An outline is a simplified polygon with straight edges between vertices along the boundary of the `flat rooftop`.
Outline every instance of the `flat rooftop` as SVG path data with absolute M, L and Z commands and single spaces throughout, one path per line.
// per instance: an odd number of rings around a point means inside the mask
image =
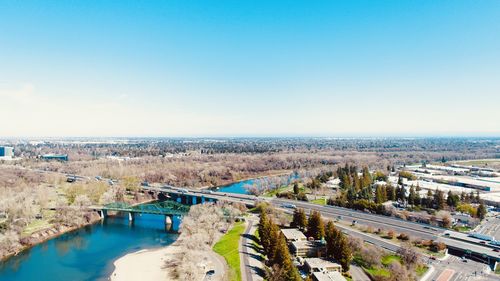
M 287 240 L 294 241 L 299 241 L 303 240 L 303 241 L 307 240 L 307 238 L 299 229 L 293 228 L 291 229 L 281 229 L 281 231 Z
M 320 281 L 346 281 L 347 279 L 343 277 L 341 273 L 339 272 L 333 271 L 335 272 L 314 272 L 313 275 L 313 280 Z
M 321 258 L 305 258 L 304 261 L 306 263 L 312 268 L 317 268 L 321 269 L 330 268 L 337 268 L 341 267 L 341 265 L 337 263 L 327 259 Z

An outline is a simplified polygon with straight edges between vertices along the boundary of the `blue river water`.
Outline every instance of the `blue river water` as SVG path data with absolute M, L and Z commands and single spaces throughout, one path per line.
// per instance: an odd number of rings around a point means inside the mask
M 238 182 L 233 183 L 225 186 L 220 187 L 217 191 L 222 192 L 232 193 L 243 194 L 248 194 L 247 188 L 245 187 L 254 185 L 259 185 L 268 180 L 267 176 L 262 178 L 259 178 L 246 180 Z M 297 173 L 293 173 L 291 174 L 290 174 L 287 180 L 287 184 L 289 184 L 294 180 L 298 179 L 299 175 Z
M 60 236 L 35 246 L 22 252 L 18 255 L 10 258 L 0 263 L 0 281 L 11 281 L 15 280 L 30 281 L 104 280 L 108 280 L 114 269 L 113 262 L 125 254 L 143 249 L 149 249 L 169 245 L 177 239 L 177 234 L 168 233 L 165 229 L 163 216 L 149 215 L 136 216 L 134 224 L 130 224 L 127 217 L 108 217 L 102 222 L 94 224 Z M 260 185 L 269 179 L 266 178 L 245 180 L 221 187 L 218 191 L 224 192 L 244 194 L 248 193 L 245 187 L 249 185 Z M 288 183 L 299 177 L 294 173 L 287 178 Z
M 168 245 L 174 242 L 179 235 L 165 232 L 164 217 L 155 215 L 143 215 L 136 217 L 134 224 L 130 225 L 128 218 L 120 217 L 110 217 L 103 221 L 60 236 L 40 244 L 0 263 L 0 281 L 11 281 L 15 280 L 30 281 L 48 280 L 52 281 L 83 280 L 107 280 L 114 269 L 113 262 L 125 254 L 143 249 L 149 249 Z

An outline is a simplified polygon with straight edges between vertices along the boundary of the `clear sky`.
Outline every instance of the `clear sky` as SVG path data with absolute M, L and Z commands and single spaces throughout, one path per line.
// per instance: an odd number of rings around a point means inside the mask
M 327 1 L 216 0 L 110 1 L 28 1 L 0 0 L 0 136 L 270 136 L 297 135 L 322 136 L 479 135 L 500 136 L 500 0 L 461 0 Z

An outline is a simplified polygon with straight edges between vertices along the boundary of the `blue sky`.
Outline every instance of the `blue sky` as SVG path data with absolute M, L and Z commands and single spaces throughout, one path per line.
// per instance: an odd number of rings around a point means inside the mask
M 266 136 L 280 135 L 347 136 L 500 135 L 500 1 L 402 1 L 269 1 L 187 1 L 16 1 L 0 0 L 0 118 L 3 122 L 0 136 Z

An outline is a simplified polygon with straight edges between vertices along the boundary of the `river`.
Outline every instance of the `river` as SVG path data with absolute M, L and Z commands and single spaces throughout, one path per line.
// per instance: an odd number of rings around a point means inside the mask
M 221 187 L 216 191 L 221 192 L 231 193 L 244 194 L 249 194 L 246 188 L 248 186 L 265 184 L 268 185 L 267 181 L 268 182 L 272 177 L 261 177 L 263 178 L 258 178 L 245 180 L 243 181 L 237 182 L 224 186 Z M 293 173 L 288 176 L 286 184 L 290 184 L 293 180 L 299 179 L 300 178 L 298 174 L 297 173 Z
M 107 280 L 114 269 L 113 262 L 125 254 L 143 249 L 149 249 L 169 245 L 176 240 L 177 234 L 166 233 L 164 226 L 164 217 L 152 215 L 137 216 L 133 225 L 129 224 L 128 218 L 122 217 L 108 217 L 105 221 L 88 226 L 47 241 L 22 252 L 18 255 L 0 263 L 0 281 L 10 281 L 15 280 L 32 281 L 48 280 L 52 281 L 65 280 Z
M 130 225 L 127 217 L 109 217 L 102 222 L 85 227 L 44 242 L 22 252 L 18 255 L 10 258 L 0 264 L 0 281 L 10 281 L 15 280 L 32 281 L 48 280 L 52 281 L 67 280 L 107 280 L 114 269 L 113 262 L 128 253 L 144 249 L 150 249 L 168 245 L 174 242 L 178 235 L 166 232 L 164 228 L 164 217 L 153 215 L 136 216 L 134 224 Z M 245 186 L 264 183 L 269 179 L 265 178 L 251 179 L 220 187 L 219 192 L 246 194 Z M 287 179 L 288 183 L 299 177 L 294 173 Z

